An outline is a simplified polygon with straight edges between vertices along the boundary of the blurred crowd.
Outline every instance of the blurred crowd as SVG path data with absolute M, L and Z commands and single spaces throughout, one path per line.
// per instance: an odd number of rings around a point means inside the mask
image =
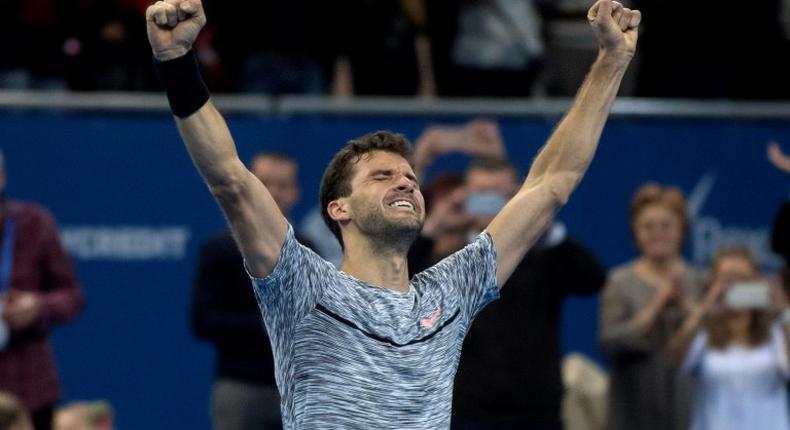
M 239 4 L 214 0 L 204 0 L 209 22 L 195 47 L 211 91 L 292 94 L 515 97 L 546 96 L 572 96 L 597 52 L 586 21 L 589 0 L 351 0 L 331 2 L 315 0 L 271 0 Z M 783 59 L 790 51 L 790 0 L 763 0 L 748 7 L 733 1 L 684 3 L 681 11 L 676 3 L 647 0 L 629 0 L 623 2 L 644 12 L 640 52 L 620 92 L 628 96 L 765 100 L 790 98 L 790 86 L 784 81 L 790 70 Z M 0 9 L 6 23 L 0 29 L 0 88 L 16 89 L 156 91 L 160 88 L 152 69 L 144 22 L 148 0 L 3 0 Z

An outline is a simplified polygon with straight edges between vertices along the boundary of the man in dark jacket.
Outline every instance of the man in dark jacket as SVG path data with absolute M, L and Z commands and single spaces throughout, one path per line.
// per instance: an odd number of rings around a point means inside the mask
M 195 335 L 214 343 L 216 350 L 216 376 L 211 403 L 214 430 L 281 429 L 279 397 L 274 377 L 274 367 L 270 343 L 264 329 L 260 314 L 241 255 L 230 233 L 226 231 L 208 240 L 202 248 L 195 278 L 192 311 L 192 324 Z M 287 215 L 299 198 L 297 162 L 292 158 L 280 153 L 261 153 L 253 158 L 250 169 L 267 187 L 281 211 Z
M 560 318 L 565 297 L 574 294 L 595 294 L 604 286 L 607 271 L 592 254 L 568 236 L 562 223 L 555 223 L 526 255 L 501 290 L 501 299 L 490 304 L 477 317 L 466 338 L 455 384 L 453 406 L 453 429 L 561 429 L 560 408 L 563 391 L 560 370 Z M 466 172 L 464 190 L 466 197 L 465 211 L 472 230 L 471 236 L 484 227 L 518 189 L 517 170 L 500 155 L 476 160 Z M 429 266 L 442 256 L 435 255 L 435 240 L 424 231 L 410 250 L 410 270 L 414 273 Z M 430 212 L 425 225 L 442 224 L 443 220 L 431 220 Z M 455 193 L 450 192 L 440 198 L 457 199 Z M 436 201 L 431 203 L 432 208 L 441 207 L 443 203 Z M 456 213 L 449 218 L 460 218 Z

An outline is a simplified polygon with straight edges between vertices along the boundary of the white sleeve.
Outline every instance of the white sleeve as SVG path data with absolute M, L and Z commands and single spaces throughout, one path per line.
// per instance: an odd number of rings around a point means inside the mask
M 704 329 L 699 330 L 692 341 L 684 359 L 683 364 L 681 368 L 683 373 L 691 374 L 698 371 L 705 353 L 708 348 L 708 336 L 706 330 Z
M 785 336 L 780 322 L 772 324 L 770 331 L 770 341 L 776 357 L 779 366 L 782 373 L 786 379 L 790 379 L 790 361 L 788 357 Z

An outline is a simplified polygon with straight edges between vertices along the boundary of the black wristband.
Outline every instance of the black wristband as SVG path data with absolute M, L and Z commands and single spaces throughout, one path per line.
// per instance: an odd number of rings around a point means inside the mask
M 166 92 L 172 113 L 179 118 L 186 118 L 201 108 L 210 99 L 210 94 L 202 78 L 197 59 L 192 49 L 187 54 L 174 59 L 160 62 L 154 58 L 154 66 L 160 81 Z

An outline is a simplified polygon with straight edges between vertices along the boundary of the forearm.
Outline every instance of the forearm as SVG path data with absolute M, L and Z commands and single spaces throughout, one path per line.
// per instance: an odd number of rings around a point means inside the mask
M 668 300 L 668 298 L 659 294 L 658 293 L 650 303 L 641 310 L 629 321 L 628 326 L 633 333 L 638 336 L 643 336 L 649 333 L 654 328 L 656 321 L 666 305 Z
M 578 93 L 572 106 L 534 162 L 524 186 L 527 188 L 545 180 L 551 180 L 553 185 L 552 189 L 560 201 L 565 201 L 586 172 L 596 150 L 605 123 L 630 60 L 627 56 L 610 54 L 601 51 Z
M 40 327 L 45 330 L 54 325 L 73 319 L 82 309 L 84 305 L 84 298 L 81 290 L 75 285 L 68 287 L 42 293 L 39 296 L 41 304 L 40 323 Z
M 697 306 L 689 313 L 680 329 L 670 338 L 667 349 L 668 361 L 671 365 L 676 366 L 681 365 L 698 330 L 703 320 L 709 309 L 709 305 L 703 303 Z
M 183 118 L 176 117 L 176 122 L 181 136 L 193 162 L 212 192 L 216 192 L 233 185 L 244 179 L 248 172 L 239 158 L 232 138 L 224 120 L 210 100 L 204 106 L 190 116 Z
M 338 97 L 349 97 L 354 95 L 353 74 L 351 65 L 349 59 L 345 56 L 339 56 L 334 63 L 332 85 L 332 95 Z
M 418 96 L 427 97 L 432 97 L 436 95 L 436 85 L 435 76 L 431 51 L 431 46 L 430 41 L 425 34 L 421 33 L 415 37 L 415 51 L 417 59 L 419 82 Z
M 427 19 L 427 14 L 425 0 L 400 0 L 401 8 L 411 21 L 416 29 L 416 34 L 414 40 L 414 44 L 418 70 L 419 80 L 418 96 L 434 96 L 436 92 L 436 88 L 430 41 L 426 33 Z
M 648 333 L 634 329 L 633 318 L 624 320 L 613 320 L 605 318 L 602 320 L 599 337 L 599 342 L 603 353 L 610 357 L 635 353 L 648 354 L 654 352 L 655 346 Z

